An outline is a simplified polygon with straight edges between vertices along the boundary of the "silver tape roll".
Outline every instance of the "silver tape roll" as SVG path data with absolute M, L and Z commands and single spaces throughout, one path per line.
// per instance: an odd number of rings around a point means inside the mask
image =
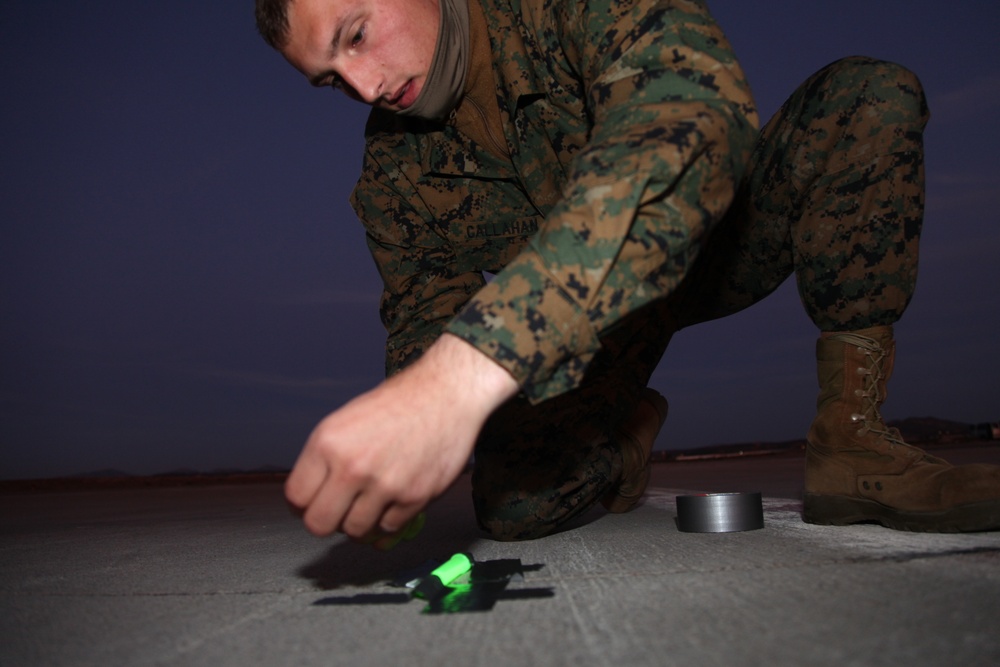
M 714 533 L 748 531 L 763 528 L 763 518 L 762 499 L 760 491 L 750 493 L 720 493 L 676 496 L 679 530 L 685 532 L 709 532 Z

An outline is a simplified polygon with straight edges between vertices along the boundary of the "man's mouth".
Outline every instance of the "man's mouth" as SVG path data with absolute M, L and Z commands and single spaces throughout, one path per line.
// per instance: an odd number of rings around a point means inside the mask
M 393 96 L 389 101 L 389 104 L 401 110 L 405 109 L 412 105 L 415 100 L 415 87 L 412 79 L 406 82 Z

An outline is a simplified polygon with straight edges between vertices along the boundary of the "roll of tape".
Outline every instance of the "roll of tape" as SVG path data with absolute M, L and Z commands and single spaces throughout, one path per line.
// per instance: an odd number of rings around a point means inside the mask
M 748 531 L 763 528 L 763 518 L 762 499 L 760 491 L 749 493 L 719 493 L 676 496 L 679 530 L 685 532 L 709 532 L 714 533 Z

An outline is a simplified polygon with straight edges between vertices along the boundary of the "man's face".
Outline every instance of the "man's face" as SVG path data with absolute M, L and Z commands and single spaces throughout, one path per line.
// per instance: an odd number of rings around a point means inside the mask
M 282 50 L 284 57 L 316 86 L 334 86 L 342 89 L 351 97 L 376 107 L 399 111 L 413 104 L 423 87 L 434 55 L 440 20 L 438 0 L 291 0 L 287 10 L 289 29 L 288 42 Z

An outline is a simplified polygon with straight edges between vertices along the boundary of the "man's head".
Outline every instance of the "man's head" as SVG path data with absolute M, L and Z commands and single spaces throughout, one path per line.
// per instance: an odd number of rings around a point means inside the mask
M 256 0 L 256 17 L 258 29 L 267 43 L 277 50 L 314 85 L 338 87 L 353 98 L 376 107 L 399 111 L 412 105 L 425 84 L 434 54 L 440 22 L 439 0 Z
M 258 32 L 268 45 L 275 49 L 280 51 L 287 41 L 288 24 L 287 11 L 290 0 L 255 0 L 255 16 Z

